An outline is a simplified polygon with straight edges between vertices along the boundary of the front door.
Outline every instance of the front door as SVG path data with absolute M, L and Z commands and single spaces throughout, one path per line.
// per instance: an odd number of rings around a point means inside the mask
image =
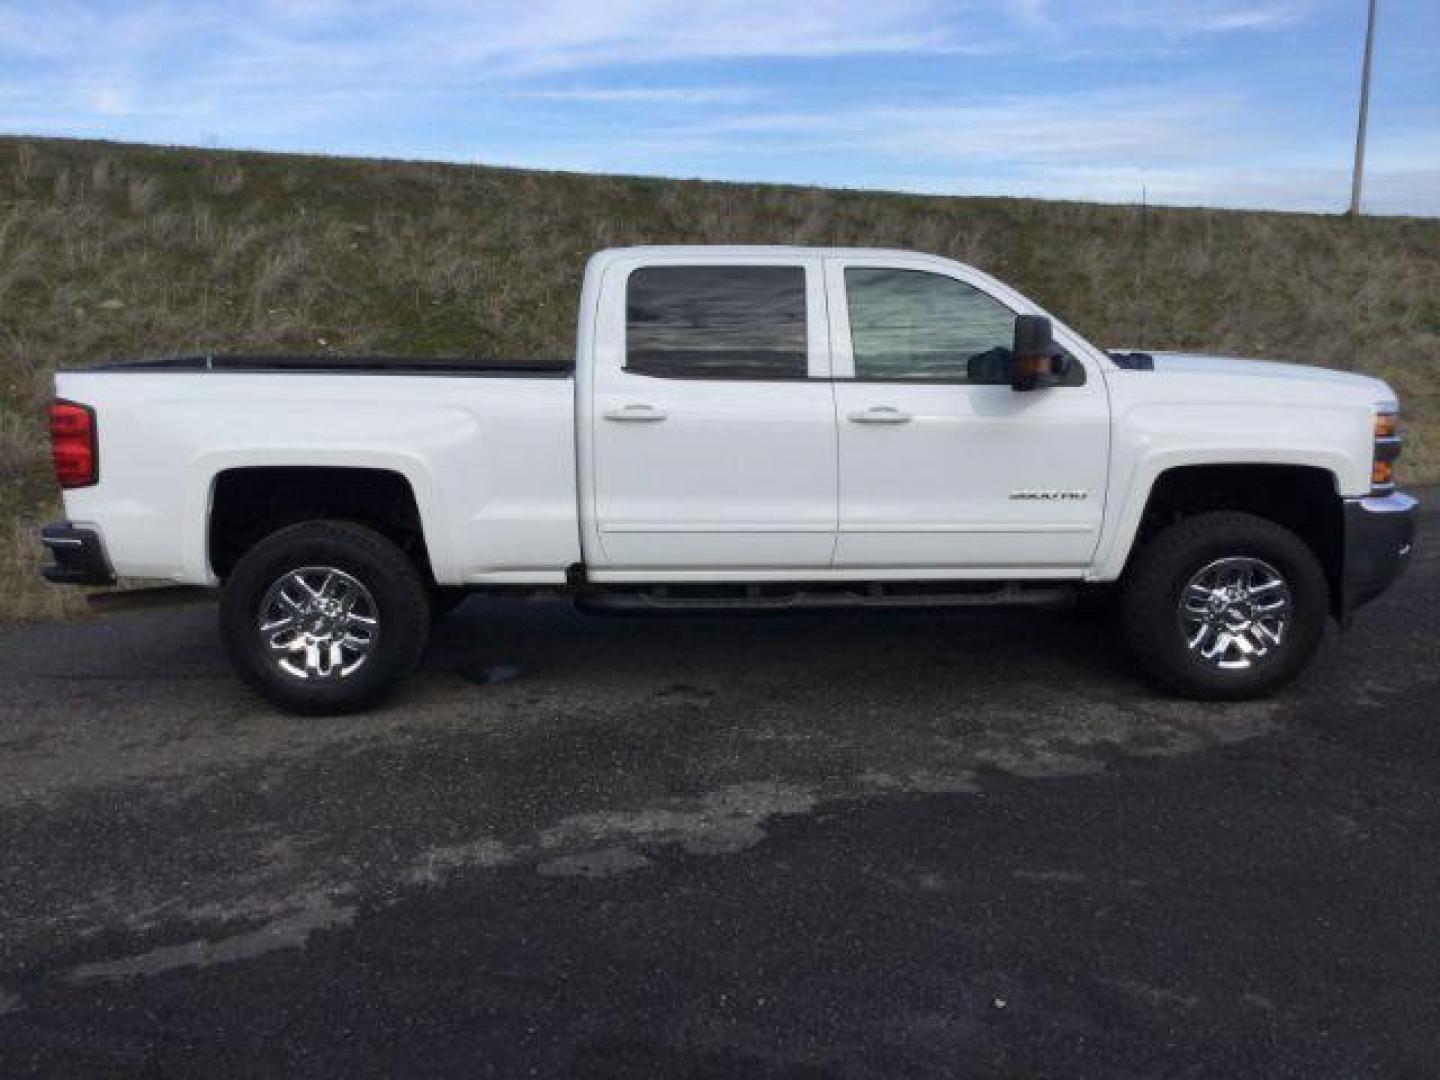
M 596 352 L 592 410 L 594 521 L 603 572 L 675 568 L 692 573 L 829 568 L 835 543 L 837 455 L 821 260 L 755 255 L 740 262 L 711 259 L 671 265 L 653 260 L 611 267 L 600 295 Z
M 827 260 L 838 429 L 840 487 L 835 567 L 886 570 L 976 571 L 979 576 L 1072 576 L 1089 564 L 1103 518 L 1109 435 L 1108 402 L 1102 375 L 1077 357 L 1071 384 L 1019 393 L 997 379 L 1008 355 L 1016 310 L 979 285 L 931 263 L 858 258 Z

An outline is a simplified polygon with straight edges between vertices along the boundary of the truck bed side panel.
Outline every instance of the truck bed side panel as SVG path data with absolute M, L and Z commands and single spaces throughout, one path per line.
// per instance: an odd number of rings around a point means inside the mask
M 89 404 L 98 411 L 101 469 L 99 485 L 66 493 L 66 515 L 73 521 L 97 524 L 117 574 L 213 584 L 208 557 L 209 513 L 215 478 L 226 470 L 258 466 L 323 466 L 386 469 L 404 476 L 414 493 L 433 570 L 440 583 L 563 580 L 564 569 L 579 559 L 574 440 L 574 384 L 571 378 L 316 373 L 116 372 L 63 372 L 56 378 L 60 396 Z

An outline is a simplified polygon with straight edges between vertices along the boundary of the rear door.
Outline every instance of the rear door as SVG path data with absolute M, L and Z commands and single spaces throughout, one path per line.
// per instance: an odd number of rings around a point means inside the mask
M 591 419 L 594 527 L 605 570 L 761 571 L 829 568 L 835 543 L 837 458 L 822 261 L 818 258 L 766 255 L 621 260 L 607 269 L 596 314 Z
M 1109 408 L 1103 377 L 1079 356 L 1069 385 L 1017 393 L 1003 379 L 1019 297 L 1003 294 L 985 279 L 967 280 L 963 268 L 933 261 L 859 256 L 826 260 L 836 384 L 840 484 L 836 568 L 942 572 L 965 576 L 1073 576 L 1089 564 L 1103 516 L 1109 433 Z

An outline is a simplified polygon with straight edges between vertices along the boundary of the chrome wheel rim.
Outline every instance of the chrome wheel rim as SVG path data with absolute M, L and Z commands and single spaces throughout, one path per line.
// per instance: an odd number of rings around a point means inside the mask
M 1249 557 L 1227 557 L 1211 562 L 1196 572 L 1181 591 L 1178 608 L 1178 619 L 1189 653 L 1200 662 L 1215 669 L 1231 671 L 1250 669 L 1274 657 L 1284 643 L 1292 612 L 1292 593 L 1282 574 L 1267 562 Z
M 369 660 L 380 637 L 379 610 L 369 589 L 352 575 L 334 567 L 308 566 L 287 572 L 270 586 L 260 606 L 257 629 L 262 645 L 273 664 L 288 676 L 307 681 L 335 681 L 350 677 Z

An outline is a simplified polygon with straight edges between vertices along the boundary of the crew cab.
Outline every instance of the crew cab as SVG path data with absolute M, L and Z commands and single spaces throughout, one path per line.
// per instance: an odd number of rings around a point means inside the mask
M 221 589 L 220 632 L 238 673 L 275 703 L 301 713 L 343 712 L 372 705 L 420 661 L 432 621 L 467 593 L 510 589 L 561 592 L 592 611 L 755 609 L 838 606 L 1064 605 L 1092 593 L 1113 593 L 1125 636 L 1142 666 L 1165 688 L 1202 699 L 1262 696 L 1291 679 L 1314 654 L 1330 616 L 1342 621 L 1396 578 L 1411 551 L 1417 503 L 1394 486 L 1400 442 L 1395 393 L 1377 378 L 1292 364 L 1101 350 L 1001 281 L 949 259 L 903 251 L 754 247 L 650 247 L 601 251 L 585 269 L 573 366 L 381 358 L 198 356 L 116 363 L 58 373 L 50 427 L 67 520 L 43 529 L 51 581 L 99 586 L 138 576 Z

